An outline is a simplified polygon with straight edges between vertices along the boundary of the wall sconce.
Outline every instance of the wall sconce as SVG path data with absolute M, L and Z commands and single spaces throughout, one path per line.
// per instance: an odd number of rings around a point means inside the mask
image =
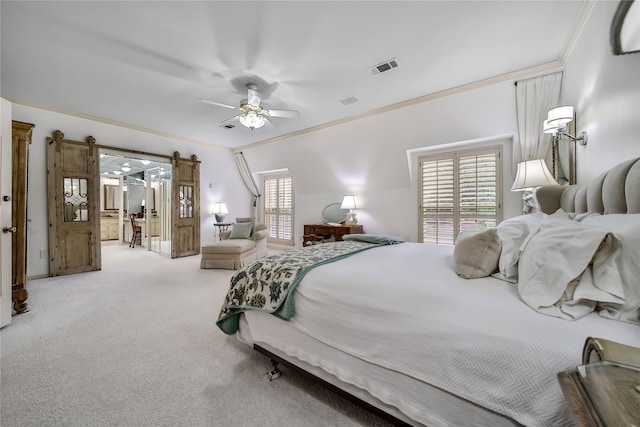
M 214 214 L 217 223 L 222 223 L 225 219 L 225 215 L 229 213 L 225 203 L 221 202 L 218 202 L 213 204 L 212 214 Z
M 543 132 L 552 134 L 558 138 L 565 136 L 575 142 L 577 141 L 579 145 L 584 146 L 587 144 L 588 136 L 586 131 L 581 132 L 577 137 L 567 133 L 567 124 L 575 120 L 574 108 L 571 106 L 560 106 L 549 110 L 547 119 L 543 123 Z
M 344 195 L 342 203 L 340 207 L 342 209 L 349 209 L 349 213 L 344 223 L 348 225 L 353 225 L 357 224 L 357 220 L 356 215 L 354 211 L 355 210 L 359 209 L 359 206 L 357 198 L 355 195 Z

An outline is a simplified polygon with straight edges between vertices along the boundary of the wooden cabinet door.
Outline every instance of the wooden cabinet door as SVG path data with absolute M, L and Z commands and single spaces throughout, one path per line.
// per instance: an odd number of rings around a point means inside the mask
M 112 221 L 108 226 L 108 239 L 111 240 L 117 240 L 119 236 L 119 232 L 118 234 L 119 229 L 118 222 L 116 221 Z
M 90 136 L 83 142 L 65 140 L 62 131 L 56 130 L 51 138 L 47 138 L 48 191 L 50 276 L 62 275 L 101 269 L 99 191 L 99 154 L 94 138 Z
M 171 250 L 172 258 L 195 255 L 200 253 L 200 163 L 194 154 L 190 159 L 181 159 L 179 153 L 175 151 L 172 163 L 172 210 L 171 214 L 172 230 L 171 239 L 172 243 Z
M 28 156 L 34 124 L 12 121 L 12 218 L 12 222 L 16 229 L 12 236 L 12 298 L 15 312 L 20 313 L 28 311 L 27 302 L 28 295 L 26 270 L 27 266 L 27 208 Z

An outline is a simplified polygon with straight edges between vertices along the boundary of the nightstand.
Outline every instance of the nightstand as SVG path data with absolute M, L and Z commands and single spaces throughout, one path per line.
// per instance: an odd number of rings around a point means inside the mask
M 640 383 L 640 369 L 626 365 L 609 362 L 603 362 L 579 366 L 574 370 L 563 371 L 558 374 L 558 379 L 577 426 L 623 426 L 640 425 L 640 393 L 636 388 Z
M 335 241 L 343 241 L 342 237 L 347 234 L 360 234 L 364 233 L 363 226 L 358 224 L 352 225 L 339 225 L 317 224 L 306 224 L 304 227 L 303 246 L 307 246 L 310 241 L 312 245 L 319 242 L 321 243 L 331 239 L 332 236 Z

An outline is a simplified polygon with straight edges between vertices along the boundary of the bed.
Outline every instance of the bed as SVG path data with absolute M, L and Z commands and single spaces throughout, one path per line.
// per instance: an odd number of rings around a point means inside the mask
M 396 424 L 440 426 L 463 425 L 490 426 L 542 426 L 571 424 L 569 412 L 556 378 L 558 372 L 580 365 L 583 346 L 587 337 L 599 337 L 640 348 L 640 291 L 637 279 L 640 275 L 640 159 L 636 159 L 617 166 L 587 185 L 539 189 L 538 198 L 544 212 L 511 219 L 489 233 L 494 245 L 497 237 L 501 248 L 479 260 L 495 257 L 494 276 L 476 272 L 487 266 L 466 268 L 463 253 L 479 254 L 477 248 L 466 250 L 461 242 L 476 242 L 489 230 L 476 230 L 452 246 L 400 242 L 384 236 L 355 236 L 351 242 L 319 245 L 293 251 L 285 264 L 267 271 L 276 256 L 266 258 L 236 273 L 218 320 L 218 327 L 273 359 L 286 361 L 387 416 Z M 327 258 L 313 253 L 326 246 Z M 558 276 L 567 283 L 548 285 Z M 305 267 L 303 257 L 318 258 Z M 302 264 L 290 263 L 297 256 Z M 561 243 L 552 241 L 562 235 Z

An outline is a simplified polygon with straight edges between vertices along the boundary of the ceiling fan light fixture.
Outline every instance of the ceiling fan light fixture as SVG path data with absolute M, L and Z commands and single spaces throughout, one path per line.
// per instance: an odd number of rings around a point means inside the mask
M 256 114 L 254 111 L 250 111 L 239 117 L 239 120 L 242 125 L 250 129 L 256 129 L 262 127 L 265 123 L 265 118 L 261 115 Z

